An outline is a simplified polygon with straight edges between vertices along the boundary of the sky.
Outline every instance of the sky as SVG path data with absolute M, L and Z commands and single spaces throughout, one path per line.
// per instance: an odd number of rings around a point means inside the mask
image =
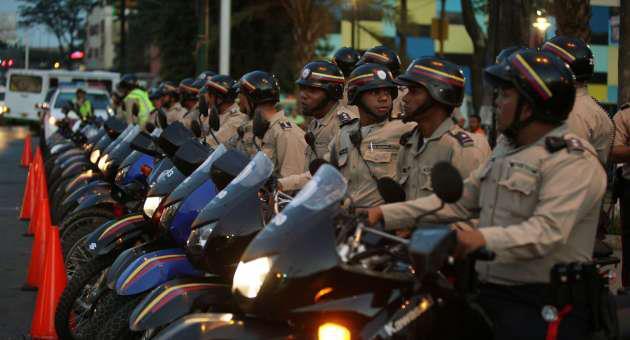
M 18 27 L 17 34 L 20 41 L 27 37 L 29 41 L 30 46 L 35 47 L 54 47 L 58 46 L 55 36 L 50 33 L 43 26 L 37 26 L 39 27 L 25 28 Z M 21 2 L 14 0 L 0 0 L 0 12 L 14 13 L 17 15 L 19 6 L 21 5 Z M 17 19 L 19 22 L 19 17 Z

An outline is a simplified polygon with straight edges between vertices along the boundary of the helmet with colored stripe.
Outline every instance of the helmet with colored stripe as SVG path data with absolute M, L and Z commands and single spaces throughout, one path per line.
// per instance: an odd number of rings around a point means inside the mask
M 222 98 L 221 99 L 226 102 L 234 102 L 237 94 L 236 84 L 238 83 L 234 79 L 227 75 L 216 75 L 210 78 L 209 78 L 205 85 L 204 91 L 212 92 L 215 96 Z
M 356 66 L 362 65 L 368 63 L 373 63 L 382 65 L 388 68 L 394 76 L 398 76 L 400 72 L 401 66 L 401 62 L 399 57 L 394 51 L 389 48 L 385 46 L 377 46 L 367 50 L 362 56 Z
M 350 47 L 342 47 L 336 51 L 333 57 L 333 61 L 342 71 L 344 76 L 348 77 L 354 68 L 361 57 L 361 54 L 356 50 Z
M 195 87 L 195 79 L 191 78 L 184 78 L 179 84 L 178 88 L 181 100 L 184 101 L 195 100 L 199 93 L 199 89 Z
M 546 42 L 542 47 L 543 50 L 554 54 L 566 62 L 570 66 L 578 81 L 588 81 L 592 76 L 594 72 L 594 59 L 592 51 L 586 43 L 581 39 L 577 37 L 561 36 L 557 36 Z
M 502 49 L 496 57 L 495 60 L 495 64 L 499 64 L 506 60 L 508 57 L 517 51 L 524 48 L 525 47 L 517 46 L 513 46 Z
M 313 61 L 304 66 L 296 83 L 301 86 L 319 88 L 325 91 L 331 100 L 339 100 L 342 96 L 345 79 L 341 71 L 337 65 L 327 61 Z
M 382 65 L 372 63 L 368 63 L 359 66 L 351 73 L 347 82 L 348 102 L 351 105 L 358 105 L 360 96 L 363 92 L 386 88 L 390 90 L 393 99 L 397 97 L 398 93 L 398 89 L 396 85 L 393 81 L 393 77 L 391 71 L 386 67 Z
M 413 61 L 404 73 L 395 79 L 396 84 L 404 86 L 421 86 L 425 87 L 433 99 L 448 106 L 455 107 L 460 106 L 463 100 L 465 89 L 465 78 L 462 70 L 460 66 L 448 61 L 432 57 L 424 57 Z
M 256 70 L 248 73 L 242 76 L 238 83 L 237 92 L 245 95 L 251 102 L 254 107 L 263 103 L 271 103 L 276 104 L 279 100 L 280 90 L 278 82 L 274 75 L 263 71 Z
M 566 120 L 573 106 L 575 98 L 575 77 L 568 65 L 553 54 L 543 51 L 538 51 L 534 49 L 521 49 L 510 56 L 501 64 L 489 66 L 485 70 L 486 79 L 495 86 L 512 86 L 533 106 L 535 118 L 555 123 Z

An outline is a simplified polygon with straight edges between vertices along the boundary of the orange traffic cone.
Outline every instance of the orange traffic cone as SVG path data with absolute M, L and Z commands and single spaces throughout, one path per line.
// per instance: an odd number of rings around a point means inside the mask
M 20 220 L 29 220 L 31 216 L 32 202 L 34 193 L 34 189 L 35 169 L 36 165 L 33 161 L 29 166 L 29 170 L 27 176 L 27 180 L 25 186 L 22 204 L 20 212 L 20 217 L 19 215 Z
M 30 334 L 32 339 L 58 339 L 55 329 L 54 321 L 56 308 L 61 295 L 67 283 L 67 279 L 62 255 L 58 228 L 48 226 L 49 231 L 41 233 L 48 233 L 50 237 L 47 244 L 46 255 L 46 261 L 44 269 L 43 281 L 37 295 L 36 303 L 32 321 Z
M 51 240 L 49 233 L 51 226 L 51 219 L 48 207 L 48 200 L 45 198 L 41 198 L 38 202 L 42 208 L 38 210 L 38 216 L 34 218 L 35 223 L 33 231 L 35 236 L 31 252 L 26 283 L 23 285 L 22 290 L 35 290 L 41 286 L 45 260 L 50 256 L 46 253 L 47 245 Z
M 21 166 L 24 167 L 28 167 L 30 164 L 32 160 L 31 142 L 31 138 L 30 134 L 28 134 L 24 142 L 24 146 L 23 151 L 21 157 Z

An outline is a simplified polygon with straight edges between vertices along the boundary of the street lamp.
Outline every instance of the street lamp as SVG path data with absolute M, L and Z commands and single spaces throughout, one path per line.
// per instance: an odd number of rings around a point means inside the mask
M 552 24 L 548 21 L 547 17 L 543 16 L 543 12 L 541 10 L 537 10 L 537 14 L 536 21 L 531 25 L 534 27 L 540 32 L 543 37 L 546 31 L 551 25 Z

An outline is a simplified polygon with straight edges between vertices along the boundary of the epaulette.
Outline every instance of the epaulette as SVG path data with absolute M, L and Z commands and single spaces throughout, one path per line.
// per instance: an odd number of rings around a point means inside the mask
M 341 126 L 349 125 L 350 124 L 357 120 L 359 118 L 352 118 L 351 115 L 346 112 L 345 112 L 342 111 L 337 113 L 338 118 Z
M 582 152 L 585 150 L 583 144 L 579 139 L 575 138 L 569 138 L 565 139 L 564 137 L 555 136 L 545 137 L 545 147 L 550 153 L 554 153 L 565 148 L 570 152 Z
M 409 142 L 409 140 L 418 128 L 419 127 L 416 127 L 410 131 L 405 133 L 401 135 L 399 142 L 399 144 L 407 147 L 411 145 L 407 143 Z
M 630 102 L 623 104 L 620 106 L 620 110 L 624 110 L 628 108 L 630 108 Z
M 288 129 L 292 128 L 292 127 L 291 123 L 287 121 L 288 122 L 280 122 L 279 124 L 281 128 L 285 130 Z
M 451 131 L 450 134 L 453 137 L 459 142 L 461 146 L 465 147 L 472 146 L 474 145 L 474 141 L 471 136 L 467 133 L 463 131 L 455 132 Z

